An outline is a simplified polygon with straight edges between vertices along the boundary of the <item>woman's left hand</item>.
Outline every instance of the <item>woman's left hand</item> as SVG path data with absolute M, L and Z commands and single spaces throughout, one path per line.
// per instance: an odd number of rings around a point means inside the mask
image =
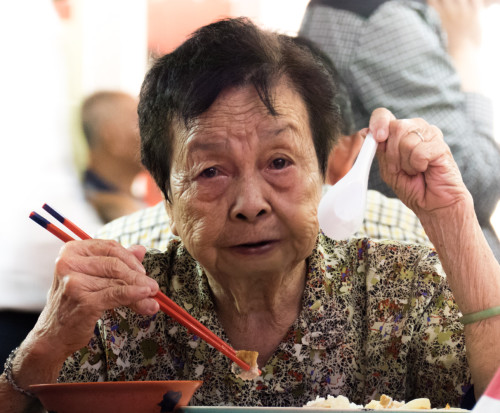
M 370 130 L 379 144 L 377 154 L 382 177 L 400 199 L 420 217 L 422 214 L 446 211 L 466 200 L 471 202 L 471 197 L 463 182 L 459 171 L 448 146 L 444 141 L 442 132 L 436 127 L 429 124 L 422 119 L 411 119 L 397 120 L 392 113 L 385 109 L 376 109 L 372 114 L 370 121 Z
M 398 197 L 416 213 L 437 252 L 456 302 L 463 314 L 469 314 L 500 305 L 500 267 L 487 243 L 475 215 L 472 197 L 464 185 L 458 168 L 440 130 L 421 119 L 396 120 L 393 114 L 385 109 L 378 109 L 373 112 L 370 122 L 370 130 L 379 144 L 377 152 L 382 177 L 393 189 Z M 476 398 L 482 394 L 500 364 L 500 354 L 496 343 L 500 342 L 500 317 L 492 317 L 480 322 L 466 325 L 464 329 L 467 351 L 467 356 Z

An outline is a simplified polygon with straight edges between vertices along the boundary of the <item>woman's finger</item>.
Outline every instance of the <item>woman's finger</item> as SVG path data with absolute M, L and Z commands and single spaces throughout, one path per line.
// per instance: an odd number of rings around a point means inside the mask
M 383 142 L 388 138 L 389 134 L 389 126 L 391 121 L 395 120 L 395 116 L 388 110 L 384 108 L 378 108 L 373 111 L 371 117 L 370 116 L 369 128 L 377 142 Z
M 390 136 L 386 143 L 385 156 L 387 167 L 387 171 L 392 174 L 398 173 L 402 170 L 410 175 L 414 175 L 415 171 L 410 166 L 410 158 L 416 146 L 423 143 L 422 132 L 428 128 L 428 124 L 421 119 L 391 121 L 390 128 Z
M 127 248 L 127 250 L 131 252 L 137 259 L 141 265 L 142 268 L 142 262 L 146 253 L 146 249 L 144 246 L 138 245 L 134 245 Z
M 424 172 L 428 169 L 429 163 L 441 156 L 446 151 L 446 146 L 442 146 L 443 137 L 441 131 L 437 128 L 428 124 L 428 126 L 410 130 L 407 135 L 403 137 L 400 145 L 401 157 L 401 166 L 405 173 L 409 175 L 415 175 L 420 172 Z
M 78 311 L 82 314 L 91 315 L 99 317 L 102 312 L 111 308 L 123 306 L 133 306 L 137 307 L 140 302 L 139 307 L 143 309 L 158 308 L 150 303 L 148 299 L 151 299 L 152 291 L 150 287 L 146 285 L 129 285 L 119 279 L 101 278 L 89 276 L 81 273 L 73 273 L 63 277 L 61 281 L 58 293 L 61 305 L 69 307 Z
M 146 276 L 143 265 L 135 265 L 138 261 L 136 256 L 131 252 L 114 242 L 103 242 L 99 240 L 90 240 L 88 241 L 79 241 L 66 244 L 56 261 L 56 275 L 64 276 L 72 272 L 84 273 L 91 276 L 121 279 L 128 284 L 148 285 L 151 289 L 158 290 L 157 282 Z M 138 255 L 142 255 L 141 249 L 134 249 Z
M 139 250 L 145 247 L 135 246 L 130 251 L 117 242 L 112 240 L 106 240 L 92 239 L 94 240 L 75 241 L 83 244 L 77 245 L 80 249 L 79 252 L 81 255 L 96 256 L 106 256 L 119 258 L 121 260 L 131 268 L 137 271 L 145 273 L 144 267 L 142 265 L 142 258 L 140 261 L 135 254 L 139 252 Z M 67 243 L 67 245 L 71 245 L 74 243 Z
M 118 279 L 129 285 L 146 285 L 153 289 L 157 289 L 157 283 L 144 273 L 133 270 L 117 258 L 113 257 L 91 256 L 85 257 L 69 255 L 69 256 L 64 255 L 59 258 L 56 264 L 56 274 L 63 276 L 73 272 L 83 273 L 93 277 L 100 278 Z

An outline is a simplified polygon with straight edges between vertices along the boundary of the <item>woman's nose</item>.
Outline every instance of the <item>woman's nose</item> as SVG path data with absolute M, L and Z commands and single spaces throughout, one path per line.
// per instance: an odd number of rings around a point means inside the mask
M 231 218 L 233 219 L 251 222 L 269 213 L 271 209 L 270 205 L 264 194 L 267 189 L 265 181 L 262 179 L 256 176 L 248 178 L 241 178 L 235 185 L 235 199 L 230 211 Z

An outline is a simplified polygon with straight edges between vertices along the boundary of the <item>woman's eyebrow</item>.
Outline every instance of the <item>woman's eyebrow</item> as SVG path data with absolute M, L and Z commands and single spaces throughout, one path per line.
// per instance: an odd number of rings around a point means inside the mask
M 280 128 L 276 129 L 273 131 L 272 131 L 274 136 L 278 136 L 279 135 L 283 132 L 289 129 L 291 129 L 291 126 L 289 125 L 287 125 Z
M 218 152 L 223 151 L 228 149 L 228 141 L 224 139 L 222 140 L 215 140 L 207 141 L 199 138 L 189 139 L 185 146 L 185 147 L 190 154 L 193 154 L 199 152 Z M 287 123 L 279 126 L 274 125 L 270 127 L 263 127 L 258 133 L 261 137 L 268 138 L 276 138 L 284 132 L 291 130 L 296 130 L 295 126 L 291 123 Z
M 293 124 L 287 123 L 287 124 L 274 127 L 264 128 L 263 129 L 261 133 L 263 134 L 261 135 L 266 135 L 272 137 L 276 137 L 280 135 L 282 133 L 289 130 L 294 130 L 296 129 Z
M 191 153 L 200 152 L 219 151 L 227 148 L 227 142 L 223 141 L 213 142 L 208 142 L 200 140 L 193 140 L 187 144 L 188 151 Z

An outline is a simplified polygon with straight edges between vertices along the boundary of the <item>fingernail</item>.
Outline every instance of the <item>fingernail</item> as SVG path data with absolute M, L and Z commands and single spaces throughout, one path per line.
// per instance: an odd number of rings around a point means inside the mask
M 385 139 L 387 135 L 385 128 L 380 128 L 377 132 L 376 136 L 378 141 L 379 138 L 380 139 Z
M 152 315 L 157 313 L 160 310 L 159 305 L 155 300 L 148 300 L 148 305 L 147 307 L 148 313 Z
M 136 263 L 136 267 L 135 265 L 137 271 L 143 274 L 146 274 L 146 271 L 144 267 L 141 263 Z
M 152 294 L 157 292 L 156 291 L 159 289 L 158 283 L 154 280 L 148 277 L 148 281 L 147 281 L 149 288 L 150 286 L 151 292 Z
M 150 288 L 147 286 L 137 286 L 137 292 L 141 295 L 150 294 Z

